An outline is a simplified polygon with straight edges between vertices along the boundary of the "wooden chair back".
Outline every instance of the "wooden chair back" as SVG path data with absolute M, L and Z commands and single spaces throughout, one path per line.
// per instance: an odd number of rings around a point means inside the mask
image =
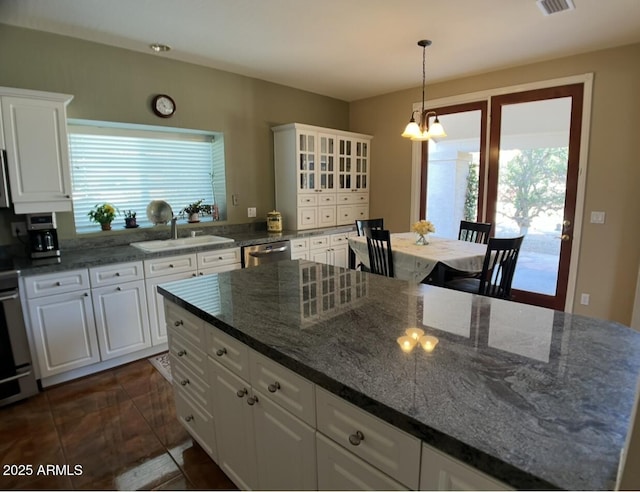
M 364 231 L 367 241 L 369 260 L 369 265 L 371 273 L 390 277 L 394 277 L 394 273 L 392 253 L 390 238 L 390 234 L 388 230 L 372 229 L 364 227 Z
M 511 299 L 511 286 L 515 270 L 520 249 L 524 236 L 512 238 L 490 238 L 488 242 L 482 270 L 480 277 L 479 288 L 478 294 L 498 298 L 507 299 Z
M 488 242 L 492 224 L 490 223 L 473 222 L 462 220 L 461 219 L 458 239 L 460 240 L 482 244 L 487 244 Z

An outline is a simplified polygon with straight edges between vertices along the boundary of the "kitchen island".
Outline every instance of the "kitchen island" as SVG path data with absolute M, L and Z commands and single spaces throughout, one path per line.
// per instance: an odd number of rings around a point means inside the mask
M 203 320 L 205 329 L 217 330 L 316 385 L 316 396 L 328 392 L 424 443 L 420 487 L 424 487 L 424 444 L 514 489 L 539 489 L 598 490 L 614 488 L 630 419 L 640 367 L 640 334 L 617 323 L 422 285 L 414 286 L 398 280 L 305 261 L 287 261 L 164 284 L 157 289 L 166 300 Z M 415 326 L 440 341 L 430 353 L 417 346 L 410 352 L 402 351 L 397 339 Z

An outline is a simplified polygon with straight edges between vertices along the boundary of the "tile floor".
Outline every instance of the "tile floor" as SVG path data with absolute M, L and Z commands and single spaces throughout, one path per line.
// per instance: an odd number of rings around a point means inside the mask
M 176 418 L 172 386 L 145 358 L 133 363 L 50 388 L 27 400 L 0 409 L 0 489 L 81 490 L 154 490 L 236 489 L 235 485 L 190 437 Z M 10 465 L 32 465 L 31 476 L 14 476 Z M 46 473 L 47 468 L 39 465 L 66 465 L 70 465 L 68 474 Z M 77 465 L 81 465 L 81 474 L 74 474 Z

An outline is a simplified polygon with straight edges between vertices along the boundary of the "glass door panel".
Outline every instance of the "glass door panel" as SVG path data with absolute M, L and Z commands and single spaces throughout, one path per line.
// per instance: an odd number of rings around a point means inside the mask
M 315 181 L 314 177 L 315 173 L 315 135 L 301 134 L 299 136 L 299 182 L 300 190 L 311 190 L 315 189 Z

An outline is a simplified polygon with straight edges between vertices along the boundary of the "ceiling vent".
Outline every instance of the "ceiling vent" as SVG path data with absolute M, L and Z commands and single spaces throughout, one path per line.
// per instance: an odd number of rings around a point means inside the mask
M 546 16 L 557 13 L 570 10 L 574 10 L 575 8 L 572 0 L 537 0 L 537 4 L 538 6 Z

